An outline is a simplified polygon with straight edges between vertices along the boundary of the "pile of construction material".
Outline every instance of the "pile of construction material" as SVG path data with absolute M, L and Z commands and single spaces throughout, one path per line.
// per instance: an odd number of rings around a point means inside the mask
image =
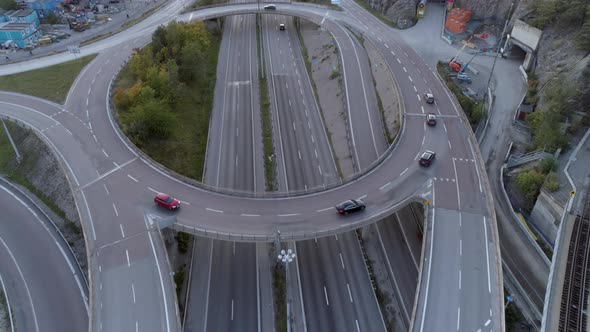
M 453 33 L 461 33 L 465 32 L 466 28 L 466 23 L 472 16 L 472 11 L 459 8 L 453 8 L 447 16 L 445 24 L 445 28 L 449 31 Z

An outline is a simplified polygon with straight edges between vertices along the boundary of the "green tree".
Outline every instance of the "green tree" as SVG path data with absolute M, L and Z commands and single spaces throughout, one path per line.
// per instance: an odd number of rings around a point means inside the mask
M 540 29 L 541 29 L 550 24 L 556 19 L 560 6 L 564 4 L 557 0 L 539 0 L 532 2 L 532 7 L 534 14 L 534 18 L 530 20 L 530 24 Z
M 543 174 L 547 174 L 552 171 L 555 167 L 555 160 L 552 158 L 546 158 L 542 160 L 541 159 L 540 166 L 541 171 Z
M 531 203 L 535 200 L 539 193 L 539 191 L 542 186 L 544 182 L 545 176 L 541 173 L 534 170 L 522 171 L 524 172 L 519 173 L 516 180 L 517 186 L 522 195 Z
M 182 51 L 181 63 L 180 67 L 179 76 L 180 80 L 184 82 L 199 81 L 204 81 L 206 78 L 207 69 L 206 54 L 200 43 L 191 41 L 185 45 Z
M 154 61 L 152 57 L 151 46 L 148 45 L 144 50 L 142 50 L 131 57 L 129 64 L 130 68 L 133 73 L 134 77 L 142 81 L 146 81 L 146 76 L 148 68 L 152 67 L 154 65 Z
M 166 139 L 172 132 L 172 130 L 176 123 L 176 116 L 172 113 L 168 104 L 162 101 L 155 99 L 151 99 L 132 107 L 123 117 L 123 121 L 125 125 L 126 132 L 137 145 L 141 146 L 151 139 Z
M 567 145 L 567 138 L 562 130 L 561 121 L 561 117 L 558 113 L 551 111 L 541 110 L 533 113 L 527 116 L 527 121 L 531 128 L 533 135 L 532 147 L 535 149 L 542 148 L 549 149 L 565 148 Z
M 19 5 L 18 4 L 15 0 L 0 0 L 0 8 L 6 10 L 13 10 L 20 9 Z
M 174 87 L 170 83 L 168 72 L 165 66 L 157 66 L 155 65 L 148 69 L 146 77 L 146 81 L 147 85 L 151 87 L 155 92 L 154 96 L 158 99 L 165 101 L 172 106 L 174 101 Z
M 152 37 L 151 49 L 153 57 L 158 57 L 159 53 L 168 45 L 166 36 L 167 32 L 166 33 L 167 28 L 163 26 L 159 26 L 153 34 Z

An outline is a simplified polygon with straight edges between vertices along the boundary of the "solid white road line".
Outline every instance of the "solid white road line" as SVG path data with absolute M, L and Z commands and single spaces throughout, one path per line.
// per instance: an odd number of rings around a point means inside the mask
M 232 298 L 231 305 L 231 319 L 233 322 L 234 314 L 234 301 Z
M 489 293 L 491 293 L 491 289 L 490 272 L 490 267 L 489 254 L 488 243 L 487 228 L 486 217 L 484 215 L 483 219 L 483 222 L 485 238 L 485 243 L 484 243 L 486 250 L 486 261 L 488 284 L 488 289 Z
M 360 332 L 361 331 L 360 328 L 358 320 L 355 320 L 356 324 L 357 332 Z
M 459 270 L 459 284 L 458 289 L 461 290 L 462 278 L 462 273 L 460 269 Z
M 329 302 L 327 292 L 326 286 L 324 286 L 324 291 L 325 295 L 326 305 L 329 306 Z
M 431 269 L 432 261 L 433 245 L 433 241 L 430 241 L 430 246 L 427 271 L 426 278 L 427 276 L 426 283 L 426 287 L 421 319 L 420 332 L 424 332 L 424 324 L 425 320 L 428 297 L 430 278 Z M 435 228 L 435 208 L 432 208 L 432 225 L 431 234 L 434 234 Z M 432 206 L 436 206 L 435 203 L 435 187 L 433 183 L 433 191 L 432 189 L 433 197 Z
M 457 331 L 459 331 L 460 325 L 460 307 L 458 308 L 457 321 Z
M 258 217 L 261 215 L 257 214 L 241 214 L 241 216 L 252 217 Z
M 0 237 L 0 241 L 10 256 L 14 265 L 15 265 L 22 281 L 25 287 L 31 310 L 32 310 L 33 319 L 35 327 L 35 331 L 39 332 L 39 327 L 36 313 L 33 301 L 28 284 L 20 267 L 17 262 L 16 258 L 2 237 Z M 4 284 L 3 280 L 2 282 L 3 286 Z
M 458 205 L 458 209 L 460 210 L 461 208 L 460 193 L 458 181 L 458 176 L 456 168 L 456 161 L 455 163 L 456 158 L 452 158 L 454 171 L 455 175 L 455 179 L 457 179 L 456 184 L 457 193 Z
M 280 214 L 276 216 L 283 217 L 288 217 L 300 215 L 300 213 L 294 213 L 290 214 Z
M 389 182 L 385 184 L 379 188 L 379 190 L 383 190 L 383 189 L 391 184 L 391 182 Z

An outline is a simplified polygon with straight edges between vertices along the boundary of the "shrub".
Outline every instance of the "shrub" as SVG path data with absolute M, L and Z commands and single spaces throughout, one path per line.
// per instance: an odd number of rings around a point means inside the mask
M 182 232 L 178 232 L 175 238 L 177 240 L 177 244 L 179 252 L 184 253 L 186 253 L 188 249 L 189 239 L 190 241 L 190 235 L 186 233 Z
M 546 158 L 542 160 L 541 161 L 539 165 L 541 170 L 541 171 L 543 174 L 547 174 L 552 171 L 555 167 L 556 163 L 554 159 L 552 158 Z
M 535 200 L 539 193 L 539 191 L 543 184 L 546 177 L 541 173 L 534 170 L 527 170 L 529 171 L 524 171 L 519 174 L 516 179 L 517 186 L 521 194 L 531 203 Z
M 552 192 L 556 192 L 559 188 L 559 184 L 557 174 L 554 172 L 550 172 L 546 177 L 544 187 L 547 191 Z
M 331 79 L 331 80 L 336 78 L 340 76 L 340 74 L 339 70 L 335 69 L 336 70 L 332 70 L 332 71 L 329 78 Z

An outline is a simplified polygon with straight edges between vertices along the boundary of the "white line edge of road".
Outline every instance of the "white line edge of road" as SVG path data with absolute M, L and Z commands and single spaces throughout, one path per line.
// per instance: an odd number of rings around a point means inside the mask
M 299 256 L 297 252 L 296 242 L 293 242 L 293 246 L 295 255 L 295 260 L 297 272 L 297 276 L 299 293 L 301 305 L 302 314 L 303 332 L 307 332 L 306 318 L 305 314 L 305 310 L 302 292 L 300 273 L 300 271 L 298 261 Z
M 156 264 L 156 267 L 158 271 L 158 275 L 160 283 L 164 305 L 165 316 L 166 322 L 166 331 L 170 332 L 170 322 L 168 310 L 168 304 L 166 300 L 166 292 L 163 280 L 162 273 L 153 241 L 149 228 L 148 223 L 149 225 L 148 219 L 147 221 L 148 216 L 144 215 L 144 220 L 145 224 L 148 229 L 147 233 L 150 243 Z
M 6 291 L 5 285 L 1 275 L 0 273 L 0 284 L 3 295 L 4 293 L 4 298 L 6 303 L 9 319 L 11 329 L 10 330 L 11 332 L 15 332 L 14 323 L 12 315 L 12 311 L 8 295 Z
M 21 278 L 24 284 L 25 288 L 31 308 L 33 316 L 34 323 L 36 331 L 39 332 L 39 327 L 37 319 L 37 317 L 35 309 L 31 295 L 30 290 L 25 278 L 21 269 L 17 262 L 17 261 L 12 252 L 5 242 L 3 238 L 0 235 L 0 241 L 4 247 L 5 247 L 13 262 L 16 267 Z
M 427 307 L 430 277 L 432 261 L 432 257 L 434 244 L 434 238 L 431 237 L 429 254 L 428 263 L 428 269 L 427 273 L 426 286 L 424 298 L 424 304 L 422 308 L 422 315 L 421 319 L 420 332 L 423 332 L 424 328 L 425 316 Z M 431 210 L 432 210 L 432 227 L 431 234 L 435 233 L 434 232 L 435 220 L 435 190 L 433 185 L 433 202 Z
M 491 290 L 490 271 L 490 270 L 489 250 L 487 230 L 487 225 L 486 218 L 487 217 L 483 216 L 483 222 L 485 239 L 486 257 L 487 276 L 488 282 L 488 290 L 491 295 Z

